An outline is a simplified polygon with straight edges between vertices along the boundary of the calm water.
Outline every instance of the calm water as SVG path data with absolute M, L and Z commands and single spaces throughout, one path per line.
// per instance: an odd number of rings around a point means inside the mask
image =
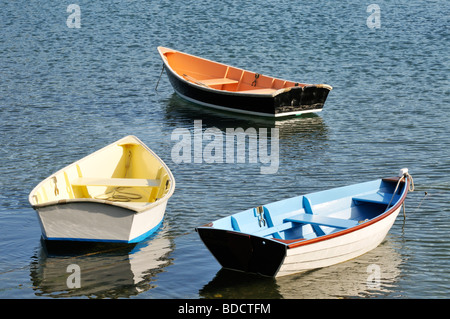
M 449 234 L 450 168 L 448 18 L 450 14 L 448 1 L 375 1 L 381 11 L 379 28 L 369 28 L 366 21 L 371 13 L 365 11 L 372 2 L 350 1 L 221 1 L 76 1 L 81 10 L 81 28 L 69 28 L 66 23 L 68 2 L 5 0 L 0 11 L 0 117 L 1 121 L 0 196 L 0 298 L 387 298 L 450 298 L 449 268 L 450 246 Z M 409 194 L 406 203 L 406 220 L 400 215 L 383 244 L 364 256 L 342 264 L 280 279 L 270 279 L 224 271 L 202 244 L 194 230 L 197 226 L 250 207 L 301 194 L 393 175 L 402 167 L 408 167 L 415 181 L 415 192 Z M 37 183 L 58 169 L 128 134 L 137 135 L 170 166 L 176 179 L 176 190 L 168 205 L 163 227 L 151 238 L 131 249 L 105 247 L 87 252 L 51 252 L 41 242 L 37 217 L 27 200 L 28 194 Z M 156 50 L 158 44 L 277 77 L 312 83 L 326 83 L 334 86 L 322 113 L 283 121 L 262 120 L 202 109 L 175 96 L 164 73 L 155 92 L 162 65 Z M 225 135 L 226 128 L 279 128 L 279 168 L 276 174 L 260 175 L 261 163 L 173 163 L 171 151 L 176 142 L 170 139 L 175 128 L 186 128 L 193 132 L 194 120 L 201 120 L 204 129 L 216 127 Z M 67 288 L 67 265 L 80 265 L 82 288 Z M 380 284 L 375 287 L 368 286 L 368 267 L 374 264 L 381 270 Z

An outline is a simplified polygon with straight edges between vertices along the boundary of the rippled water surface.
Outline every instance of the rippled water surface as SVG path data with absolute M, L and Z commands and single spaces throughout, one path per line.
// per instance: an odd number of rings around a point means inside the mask
M 363 298 L 448 298 L 450 294 L 449 271 L 450 134 L 448 29 L 450 12 L 448 1 L 376 1 L 381 11 L 379 28 L 369 28 L 367 23 L 369 2 L 351 1 L 138 1 L 76 1 L 81 10 L 81 28 L 68 28 L 67 2 L 6 0 L 0 11 L 0 110 L 2 155 L 0 159 L 0 298 Z M 223 270 L 202 244 L 193 228 L 219 218 L 257 205 L 306 193 L 393 175 L 406 166 L 414 178 L 415 192 L 408 194 L 405 220 L 401 213 L 386 239 L 379 247 L 363 256 L 342 264 L 280 279 L 264 278 Z M 168 164 L 176 179 L 176 190 L 168 205 L 163 226 L 154 236 L 132 248 L 101 247 L 95 251 L 71 252 L 49 252 L 41 241 L 38 220 L 26 197 L 37 183 L 62 167 L 128 134 L 136 135 Z M 174 94 L 165 73 L 158 84 L 162 63 L 155 48 L 160 45 L 165 46 L 258 72 L 300 82 L 329 84 L 333 87 L 322 113 L 279 121 L 260 119 L 207 110 L 182 100 Z M 193 132 L 194 120 L 201 120 L 204 129 L 215 127 L 225 134 L 227 128 L 279 128 L 279 165 L 277 173 L 266 175 L 259 173 L 264 163 L 175 163 L 170 155 L 175 142 L 170 137 L 176 128 L 186 128 Z M 78 264 L 82 270 L 82 288 L 67 288 L 67 265 Z M 380 285 L 370 286 L 368 267 L 375 264 L 381 271 Z

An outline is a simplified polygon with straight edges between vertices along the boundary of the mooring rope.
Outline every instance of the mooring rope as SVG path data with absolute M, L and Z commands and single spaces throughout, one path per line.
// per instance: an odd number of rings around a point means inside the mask
M 385 211 L 387 211 L 389 208 L 392 202 L 400 184 L 403 178 L 409 178 L 410 180 L 409 188 L 408 190 L 412 192 L 414 191 L 414 184 L 412 176 L 407 172 L 405 172 L 402 177 L 400 177 L 398 181 L 392 196 L 391 199 L 388 204 Z M 403 211 L 404 217 L 406 217 L 405 210 L 405 206 L 403 202 Z
M 165 65 L 163 63 L 162 68 L 159 78 L 155 87 L 155 91 L 157 91 L 158 86 L 161 79 L 163 73 L 165 69 Z
M 415 212 L 419 209 L 422 204 L 422 203 L 426 198 L 428 196 L 428 192 L 425 191 L 424 194 L 424 196 L 420 202 L 418 206 L 415 210 L 414 212 Z
M 97 199 L 122 202 L 127 202 L 140 199 L 143 197 L 139 194 L 137 194 L 129 192 L 124 192 L 124 191 L 120 189 L 125 187 L 116 187 L 110 192 L 96 196 L 94 197 Z

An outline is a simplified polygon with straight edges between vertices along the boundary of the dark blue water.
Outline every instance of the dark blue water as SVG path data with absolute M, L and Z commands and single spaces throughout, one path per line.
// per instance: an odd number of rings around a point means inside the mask
M 68 28 L 68 3 L 49 1 L 7 1 L 2 2 L 0 13 L 0 117 L 1 125 L 0 194 L 0 298 L 424 298 L 449 298 L 450 219 L 449 60 L 449 5 L 447 1 L 377 1 L 380 11 L 379 28 L 369 28 L 367 8 L 372 2 L 348 1 L 221 1 L 77 1 L 81 12 L 81 28 Z M 405 220 L 401 213 L 384 243 L 366 255 L 345 263 L 311 272 L 278 279 L 261 278 L 222 270 L 200 241 L 193 228 L 224 216 L 258 205 L 314 191 L 395 175 L 406 166 L 414 178 L 415 192 L 408 194 Z M 155 236 L 131 249 L 104 247 L 96 251 L 50 253 L 41 242 L 38 220 L 26 197 L 37 183 L 62 167 L 128 134 L 137 135 L 168 164 L 176 179 L 176 190 L 169 202 L 163 227 Z M 331 84 L 333 88 L 322 113 L 281 121 L 265 120 L 202 109 L 175 96 L 164 73 L 155 92 L 162 65 L 156 49 L 160 45 L 165 46 L 261 73 L 301 82 Z M 201 120 L 204 129 L 217 127 L 225 137 L 226 128 L 279 128 L 279 167 L 275 174 L 260 174 L 261 163 L 175 163 L 170 153 L 176 142 L 170 138 L 176 128 L 185 128 L 193 133 L 195 120 Z M 75 264 L 81 267 L 81 288 L 67 288 L 68 266 Z M 370 285 L 370 265 L 379 266 L 381 280 L 375 287 Z

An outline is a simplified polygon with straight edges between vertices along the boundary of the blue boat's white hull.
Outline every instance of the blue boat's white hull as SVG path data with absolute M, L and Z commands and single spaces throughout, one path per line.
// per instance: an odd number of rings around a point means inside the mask
M 400 210 L 400 206 L 396 211 L 379 222 L 341 236 L 335 237 L 325 241 L 321 241 L 308 245 L 287 249 L 285 258 L 276 275 L 278 277 L 306 271 L 313 269 L 325 267 L 340 263 L 360 256 L 374 249 L 383 241 L 396 219 Z

